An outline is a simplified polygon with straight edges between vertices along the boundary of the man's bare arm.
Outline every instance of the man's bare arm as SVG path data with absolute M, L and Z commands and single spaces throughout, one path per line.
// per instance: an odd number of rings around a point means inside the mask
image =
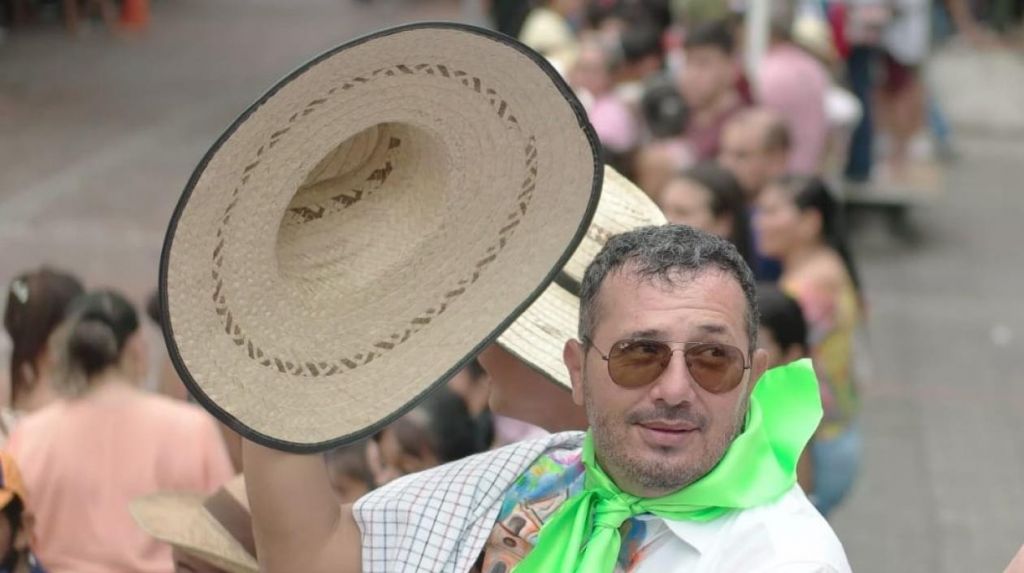
M 318 455 L 297 455 L 269 449 L 245 440 L 243 447 L 246 485 L 252 513 L 254 531 L 261 571 L 265 573 L 359 573 L 361 569 L 361 534 L 353 518 L 351 506 L 341 506 L 332 492 L 322 457 Z

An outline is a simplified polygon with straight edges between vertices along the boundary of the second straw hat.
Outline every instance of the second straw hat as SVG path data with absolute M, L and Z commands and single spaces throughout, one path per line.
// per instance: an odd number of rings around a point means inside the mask
M 402 414 L 498 335 L 543 291 L 579 243 L 595 210 L 603 176 L 596 137 L 570 88 L 539 55 L 511 39 L 482 29 L 454 24 L 417 24 L 378 32 L 325 53 L 282 80 L 235 121 L 201 161 L 177 206 L 165 240 L 160 280 L 165 332 L 173 363 L 198 401 L 247 439 L 293 452 L 321 450 L 371 434 Z
M 257 573 L 259 569 L 255 556 L 256 550 L 244 477 L 236 476 L 211 496 L 185 492 L 161 492 L 140 497 L 132 502 L 129 509 L 140 527 L 155 538 L 201 559 L 230 573 Z
M 577 337 L 578 331 L 580 302 L 577 293 L 587 267 L 612 236 L 643 226 L 666 224 L 666 218 L 650 197 L 610 167 L 606 167 L 602 194 L 598 208 L 584 239 L 554 284 L 502 334 L 498 340 L 500 346 L 552 381 L 568 389 L 572 387 L 568 371 L 563 361 L 563 349 L 566 341 Z

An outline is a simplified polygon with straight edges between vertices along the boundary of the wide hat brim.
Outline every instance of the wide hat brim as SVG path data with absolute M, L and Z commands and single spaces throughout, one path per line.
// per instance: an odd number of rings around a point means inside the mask
M 274 448 L 302 452 L 319 451 L 369 435 L 401 415 L 485 347 L 541 294 L 581 241 L 597 205 L 603 176 L 597 139 L 572 91 L 541 56 L 503 35 L 470 26 L 432 23 L 405 26 L 372 34 L 325 53 L 282 80 L 235 121 L 201 161 L 188 184 L 170 222 L 161 262 L 160 285 L 165 336 L 173 363 L 197 401 L 248 439 Z
M 661 225 L 667 222 L 661 211 L 648 195 L 610 167 L 606 167 L 602 193 L 598 208 L 585 237 L 557 279 L 498 339 L 498 345 L 564 389 L 571 389 L 571 380 L 563 359 L 565 341 L 578 337 L 580 309 L 579 288 L 586 270 L 589 265 L 612 236 L 637 228 L 650 225 Z
M 256 559 L 243 548 L 204 508 L 205 497 L 201 494 L 185 493 L 157 493 L 135 500 L 130 507 L 131 513 L 142 529 L 155 538 L 231 573 L 258 573 L 259 567 Z

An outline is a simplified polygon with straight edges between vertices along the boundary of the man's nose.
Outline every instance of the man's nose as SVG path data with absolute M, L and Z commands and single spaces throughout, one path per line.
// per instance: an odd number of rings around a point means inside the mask
M 652 383 L 651 394 L 652 399 L 662 401 L 671 406 L 675 406 L 687 402 L 693 402 L 696 396 L 696 384 L 693 380 L 686 366 L 682 348 L 673 351 L 668 365 L 659 377 Z

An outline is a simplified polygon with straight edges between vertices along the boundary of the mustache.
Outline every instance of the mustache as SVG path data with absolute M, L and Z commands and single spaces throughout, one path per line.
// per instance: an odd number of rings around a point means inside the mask
M 707 423 L 706 417 L 695 412 L 688 406 L 670 406 L 666 404 L 657 404 L 650 408 L 646 408 L 634 411 L 628 414 L 626 421 L 631 424 L 639 424 L 658 421 L 669 422 L 687 422 L 701 428 L 706 427 Z

